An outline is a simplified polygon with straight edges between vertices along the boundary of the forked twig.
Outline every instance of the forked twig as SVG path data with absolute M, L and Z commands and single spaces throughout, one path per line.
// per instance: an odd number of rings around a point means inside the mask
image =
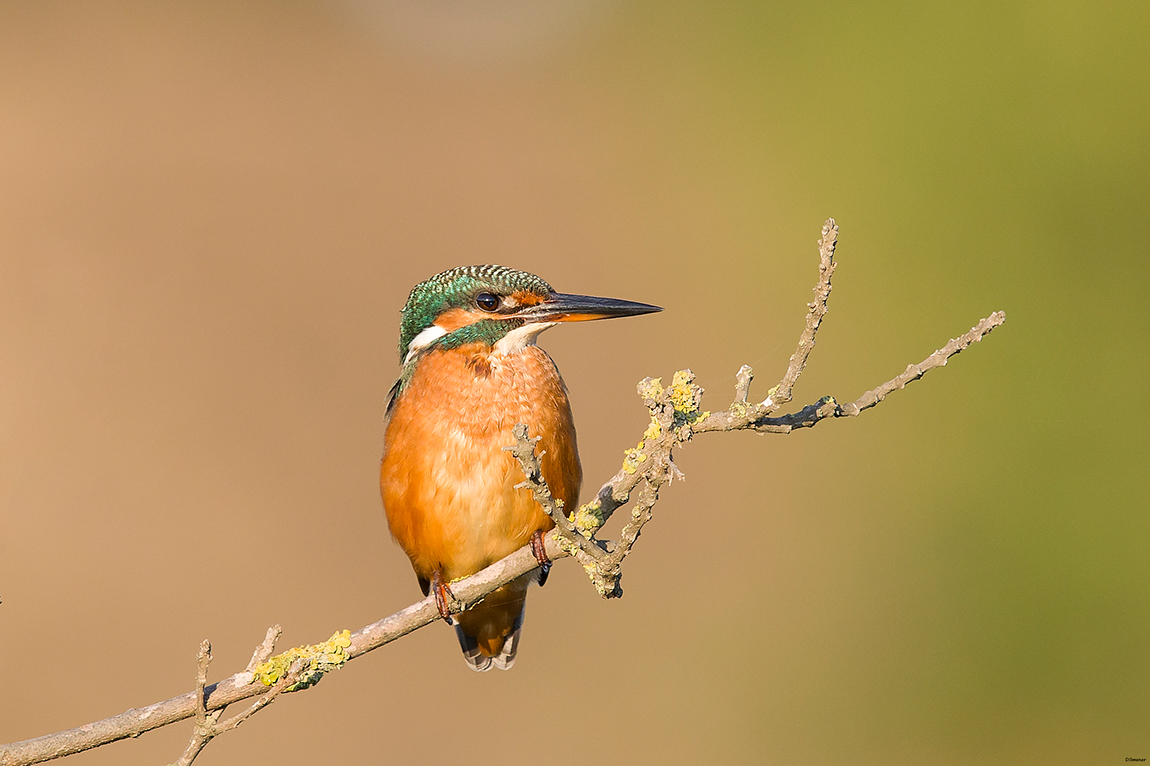
M 212 659 L 210 642 L 204 639 L 199 649 L 197 667 L 195 711 L 195 723 L 190 741 L 182 755 L 172 766 L 190 766 L 210 741 L 221 734 L 234 729 L 271 703 L 280 695 L 298 682 L 307 666 L 307 661 L 301 657 L 293 661 L 289 670 L 269 691 L 244 711 L 219 724 L 219 719 L 224 711 L 225 705 L 209 712 L 207 708 L 206 681 L 208 668 Z M 283 630 L 277 625 L 268 629 L 264 640 L 255 650 L 246 671 L 250 674 L 271 657 L 276 641 Z

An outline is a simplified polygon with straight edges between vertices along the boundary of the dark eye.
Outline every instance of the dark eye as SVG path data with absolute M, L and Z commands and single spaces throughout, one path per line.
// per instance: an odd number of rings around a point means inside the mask
M 497 296 L 485 292 L 478 294 L 475 298 L 475 302 L 478 307 L 485 311 L 492 312 L 499 308 L 500 302 Z

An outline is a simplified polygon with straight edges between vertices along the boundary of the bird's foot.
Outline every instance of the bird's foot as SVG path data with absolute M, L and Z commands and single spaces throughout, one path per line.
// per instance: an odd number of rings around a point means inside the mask
M 451 591 L 449 586 L 443 579 L 440 571 L 436 570 L 433 574 L 431 581 L 431 591 L 433 592 L 438 612 L 441 618 L 450 625 L 454 625 L 454 621 L 451 616 L 452 612 L 451 608 L 453 604 L 457 604 L 458 600 Z
M 538 530 L 532 534 L 531 545 L 534 556 L 539 564 L 540 571 L 538 582 L 541 587 L 544 585 L 548 577 L 552 562 L 546 553 L 543 532 Z

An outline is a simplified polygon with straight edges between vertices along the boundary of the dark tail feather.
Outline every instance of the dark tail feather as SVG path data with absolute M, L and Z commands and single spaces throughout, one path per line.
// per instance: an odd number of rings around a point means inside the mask
M 518 644 L 520 639 L 525 610 L 525 605 L 515 622 L 512 632 L 507 638 L 499 655 L 490 658 L 491 663 L 497 668 L 501 670 L 509 670 L 514 664 L 516 659 Z
M 507 636 L 499 653 L 494 656 L 487 656 L 481 650 L 477 639 L 464 633 L 463 628 L 457 623 L 454 627 L 465 661 L 470 668 L 478 672 L 484 672 L 489 670 L 493 667 L 503 670 L 509 670 L 515 663 L 521 632 L 524 612 L 521 611 L 513 626 L 511 633 Z
M 464 633 L 462 628 L 457 622 L 454 627 L 465 661 L 470 668 L 478 672 L 484 672 L 490 669 L 493 663 L 493 659 L 483 654 L 480 650 L 476 639 Z
M 486 671 L 493 666 L 503 670 L 510 669 L 515 661 L 523 619 L 526 591 L 533 576 L 527 575 L 516 579 L 493 592 L 480 604 L 455 616 L 458 639 L 468 666 L 477 671 Z

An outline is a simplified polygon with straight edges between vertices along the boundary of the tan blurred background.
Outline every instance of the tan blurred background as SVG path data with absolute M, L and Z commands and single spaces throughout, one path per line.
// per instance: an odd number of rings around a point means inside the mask
M 447 628 L 435 625 L 356 662 L 209 746 L 203 764 L 356 763 L 1105 764 L 1150 756 L 1150 529 L 1145 472 L 1149 268 L 1142 233 L 1150 200 L 1148 4 L 685 4 L 506 0 L 472 3 L 305 0 L 287 3 L 8 2 L 0 5 L 0 597 L 0 741 L 65 729 L 190 690 L 199 640 L 214 642 L 214 679 L 240 670 L 268 625 L 283 623 L 285 648 L 365 625 L 411 603 L 419 593 L 405 557 L 389 540 L 376 488 L 385 395 L 397 371 L 397 314 L 412 284 L 453 265 L 494 261 L 539 273 L 559 289 L 659 303 L 668 310 L 653 317 L 555 330 L 542 338 L 572 389 L 589 493 L 613 472 L 646 421 L 633 384 L 690 365 L 721 408 L 743 363 L 755 365 L 764 396 L 792 352 L 816 272 L 815 240 L 827 215 L 842 225 L 836 293 L 796 404 L 828 394 L 851 399 L 1000 308 L 1009 320 L 985 342 L 862 417 L 786 437 L 706 435 L 679 454 L 688 482 L 670 486 L 627 568 L 624 600 L 604 603 L 569 563 L 532 597 L 518 666 L 511 673 L 469 673 Z M 183 724 L 71 758 L 75 764 L 160 764 L 177 758 L 191 727 Z

